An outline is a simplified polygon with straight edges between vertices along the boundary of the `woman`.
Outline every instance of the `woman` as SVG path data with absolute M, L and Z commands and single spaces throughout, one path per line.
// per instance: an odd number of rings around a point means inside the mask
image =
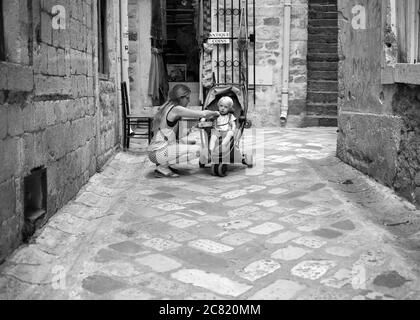
M 169 101 L 162 105 L 159 109 L 154 119 L 153 126 L 153 139 L 148 149 L 149 159 L 158 166 L 155 172 L 156 177 L 179 177 L 170 166 L 176 164 L 185 163 L 191 160 L 199 158 L 200 154 L 197 146 L 180 143 L 177 141 L 177 137 L 179 128 L 179 122 L 183 117 L 194 118 L 206 118 L 208 119 L 220 116 L 219 112 L 215 111 L 195 111 L 187 109 L 190 99 L 191 90 L 186 85 L 178 84 L 169 93 Z

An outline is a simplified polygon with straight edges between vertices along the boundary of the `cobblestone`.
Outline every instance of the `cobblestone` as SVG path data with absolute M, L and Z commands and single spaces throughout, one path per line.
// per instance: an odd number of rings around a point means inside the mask
M 138 151 L 118 154 L 103 172 L 93 177 L 76 198 L 52 218 L 31 245 L 21 248 L 0 267 L 0 299 L 44 299 L 60 297 L 66 299 L 199 299 L 212 300 L 235 299 L 245 300 L 326 299 L 401 299 L 420 296 L 418 266 L 406 255 L 394 236 L 381 226 L 373 223 L 368 218 L 372 205 L 365 207 L 337 189 L 337 183 L 321 174 L 320 166 L 335 170 L 330 164 L 335 160 L 336 133 L 333 129 L 318 128 L 314 129 L 280 129 L 266 130 L 264 140 L 265 156 L 258 155 L 258 159 L 265 159 L 265 165 L 251 170 L 239 167 L 230 169 L 226 178 L 212 177 L 208 169 L 191 169 L 190 173 L 175 180 L 153 179 L 152 168 L 140 144 Z M 405 211 L 407 203 L 380 187 L 371 192 L 388 192 L 388 210 Z M 332 174 L 369 179 L 346 165 L 346 171 Z M 57 289 L 54 283 L 62 270 L 66 287 Z

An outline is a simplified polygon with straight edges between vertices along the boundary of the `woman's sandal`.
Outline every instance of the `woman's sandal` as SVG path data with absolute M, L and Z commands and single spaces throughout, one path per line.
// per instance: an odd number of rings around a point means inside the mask
M 180 177 L 179 175 L 173 172 L 170 172 L 166 174 L 161 172 L 162 171 L 156 170 L 155 171 L 155 177 L 158 178 L 176 178 Z

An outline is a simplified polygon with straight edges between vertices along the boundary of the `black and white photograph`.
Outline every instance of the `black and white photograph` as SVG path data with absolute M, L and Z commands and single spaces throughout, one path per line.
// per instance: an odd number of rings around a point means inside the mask
M 269 319 L 267 302 L 300 301 L 420 300 L 420 0 L 0 0 L 0 302 L 21 300 L 148 301 L 139 309 L 145 319 L 164 319 L 204 317 L 218 319 L 228 316 Z

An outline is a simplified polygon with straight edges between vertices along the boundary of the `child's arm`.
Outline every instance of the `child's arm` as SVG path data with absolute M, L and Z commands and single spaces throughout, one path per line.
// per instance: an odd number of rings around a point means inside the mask
M 235 134 L 235 133 L 237 129 L 236 124 L 236 119 L 237 121 L 236 116 L 235 118 L 232 114 L 231 124 L 231 128 L 233 129 L 231 129 L 234 134 Z

